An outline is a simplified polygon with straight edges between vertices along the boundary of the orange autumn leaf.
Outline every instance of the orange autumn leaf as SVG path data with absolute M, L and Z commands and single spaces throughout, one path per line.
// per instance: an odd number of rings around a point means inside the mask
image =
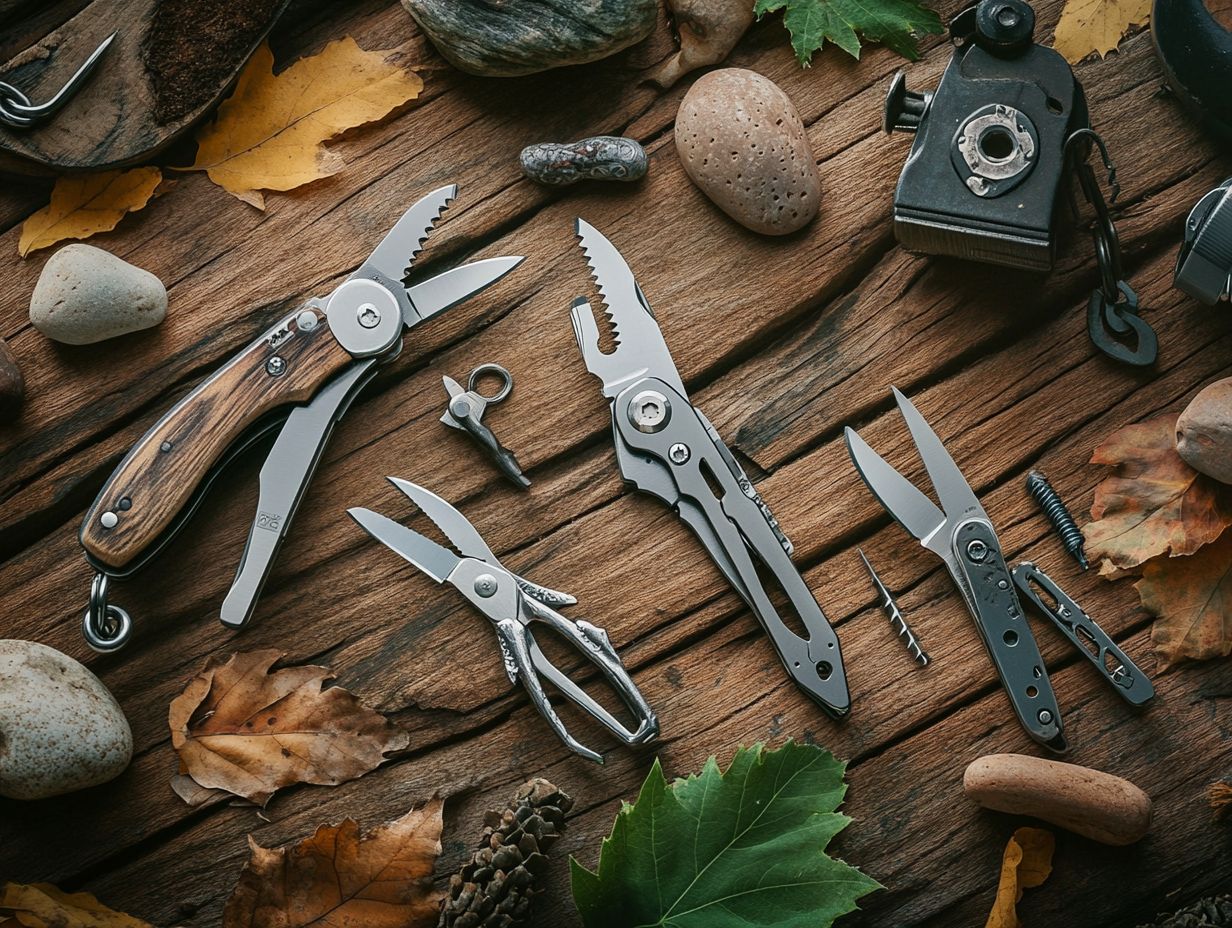
M 1016 912 L 1016 904 L 1022 897 L 1024 889 L 1039 887 L 1051 873 L 1055 839 L 1051 832 L 1041 829 L 1024 827 L 1017 829 L 1008 843 L 1004 853 L 997 894 L 985 928 L 1022 928 Z
M 436 861 L 441 850 L 442 800 L 437 799 L 361 836 L 358 825 L 350 818 L 335 826 L 321 826 L 312 837 L 284 848 L 266 849 L 249 838 L 251 856 L 223 913 L 223 928 L 300 928 L 311 925 L 362 926 L 366 928 L 411 928 L 436 924 L 441 896 L 431 885 Z
M 142 209 L 148 202 L 162 179 L 160 170 L 156 167 L 141 167 L 126 171 L 110 171 L 92 174 L 59 177 L 54 184 L 49 205 L 28 218 L 23 225 L 18 245 L 19 254 L 24 257 L 36 250 L 45 248 L 67 239 L 84 239 L 115 228 L 125 214 Z
M 1232 651 L 1232 530 L 1215 542 L 1184 558 L 1159 558 L 1146 563 L 1141 580 L 1136 585 L 1144 608 L 1157 617 L 1151 632 L 1155 653 L 1164 670 L 1184 659 L 1203 660 L 1228 656 Z
M 68 894 L 49 884 L 35 884 L 27 885 L 9 882 L 5 885 L 0 897 L 0 926 L 8 926 L 11 922 L 26 928 L 150 928 L 148 923 L 103 905 L 92 894 L 84 892 Z
M 1189 555 L 1217 538 L 1232 521 L 1232 489 L 1198 473 L 1181 459 L 1175 448 L 1175 415 L 1168 414 L 1118 430 L 1094 452 L 1091 463 L 1115 466 L 1116 471 L 1097 486 L 1091 515 L 1094 520 L 1084 528 L 1087 554 L 1094 559 L 1102 558 L 1116 570 L 1132 569 L 1159 555 Z
M 1054 49 L 1065 57 L 1073 65 L 1092 54 L 1097 54 L 1101 57 L 1116 49 L 1121 39 L 1132 27 L 1144 24 L 1149 20 L 1152 0 L 1068 0 L 1063 10 L 1055 32 Z
M 247 203 L 264 209 L 263 190 L 288 191 L 339 172 L 345 162 L 322 144 L 348 130 L 380 120 L 404 104 L 417 98 L 424 85 L 420 76 L 385 60 L 393 51 L 364 51 L 350 36 L 330 43 L 317 55 L 301 59 L 276 75 L 273 71 L 274 60 L 267 44 L 262 44 L 241 73 L 234 94 L 220 106 L 216 120 L 198 131 L 196 160 L 188 170 L 204 170 L 212 181 Z
M 328 668 L 311 665 L 270 670 L 284 654 L 270 650 L 234 654 L 225 663 L 212 658 L 171 704 L 169 716 L 173 747 L 180 756 L 181 771 L 206 790 L 223 790 L 264 805 L 276 790 L 295 783 L 335 785 L 364 775 L 383 763 L 388 753 L 404 749 L 410 741 L 406 733 L 340 687 L 323 687 L 334 676 Z

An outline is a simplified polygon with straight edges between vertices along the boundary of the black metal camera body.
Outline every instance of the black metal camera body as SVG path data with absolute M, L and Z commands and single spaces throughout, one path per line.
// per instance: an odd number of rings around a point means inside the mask
M 1041 271 L 1050 270 L 1054 263 L 1056 222 L 1063 186 L 1068 180 L 1067 140 L 1090 124 L 1085 96 L 1068 63 L 1056 51 L 1033 43 L 1034 13 L 1022 0 L 985 0 L 961 12 L 949 25 L 956 48 L 934 94 L 908 92 L 903 74 L 896 75 L 886 101 L 884 128 L 917 133 L 894 193 L 893 218 L 896 237 L 908 250 Z

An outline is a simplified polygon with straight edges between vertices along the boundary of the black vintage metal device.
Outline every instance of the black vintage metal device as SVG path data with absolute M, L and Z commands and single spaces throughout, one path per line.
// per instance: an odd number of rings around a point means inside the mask
M 1043 272 L 1051 270 L 1055 257 L 1059 207 L 1063 192 L 1077 214 L 1071 179 L 1074 172 L 1096 215 L 1095 236 L 1102 280 L 1091 300 L 1088 316 L 1091 338 L 1104 354 L 1133 365 L 1154 363 L 1158 344 L 1152 329 L 1138 317 L 1138 298 L 1123 278 L 1118 241 L 1102 192 L 1087 158 L 1094 143 L 1100 150 L 1114 201 L 1117 194 L 1115 171 L 1101 139 L 1092 130 L 1084 91 L 1061 54 L 1033 42 L 1035 15 L 1024 0 L 983 0 L 962 10 L 948 26 L 955 51 L 934 93 L 909 91 L 902 71 L 895 75 L 886 99 L 883 127 L 916 135 L 896 188 L 892 215 L 896 237 L 907 249 Z

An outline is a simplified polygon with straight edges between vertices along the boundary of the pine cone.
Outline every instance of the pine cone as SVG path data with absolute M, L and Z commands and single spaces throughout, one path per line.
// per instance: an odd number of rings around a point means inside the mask
M 504 811 L 489 811 L 485 816 L 485 826 L 478 850 L 451 880 L 448 894 L 439 919 L 438 928 L 517 928 L 530 925 L 529 914 L 536 881 L 546 869 L 547 852 L 563 830 L 565 817 L 574 800 L 546 780 L 537 778 L 522 785 Z
M 1140 928 L 1232 928 L 1232 895 L 1224 895 L 1216 897 L 1209 897 L 1167 916 L 1148 926 L 1140 926 Z

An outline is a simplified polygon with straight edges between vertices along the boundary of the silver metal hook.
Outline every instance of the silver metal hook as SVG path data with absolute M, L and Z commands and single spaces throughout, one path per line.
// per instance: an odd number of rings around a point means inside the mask
M 489 405 L 497 405 L 507 398 L 513 389 L 513 378 L 509 371 L 499 364 L 493 363 L 485 363 L 475 368 L 468 377 L 467 390 L 479 396 Z M 501 380 L 502 384 L 496 395 L 488 396 L 480 393 L 477 387 L 478 381 L 485 375 L 492 375 Z
M 34 104 L 26 94 L 11 84 L 0 82 L 0 124 L 19 129 L 29 128 L 50 118 L 66 104 L 88 79 L 95 69 L 101 57 L 119 33 L 114 31 L 94 51 L 52 98 L 43 104 Z

